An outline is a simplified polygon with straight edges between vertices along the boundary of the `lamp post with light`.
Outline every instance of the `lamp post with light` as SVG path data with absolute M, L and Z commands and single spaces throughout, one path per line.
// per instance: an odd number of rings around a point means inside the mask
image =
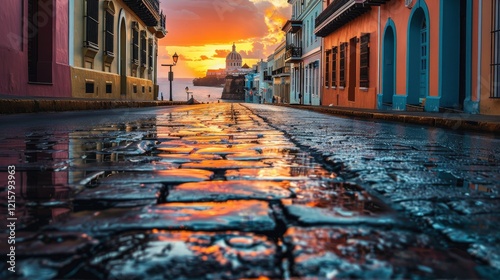
M 172 96 L 172 82 L 174 77 L 173 74 L 172 70 L 172 66 L 175 66 L 177 62 L 179 57 L 177 54 L 178 53 L 174 53 L 173 57 L 172 55 L 173 63 L 174 64 L 161 64 L 161 66 L 169 66 L 170 68 L 168 77 L 170 85 L 170 90 L 169 101 L 173 101 Z

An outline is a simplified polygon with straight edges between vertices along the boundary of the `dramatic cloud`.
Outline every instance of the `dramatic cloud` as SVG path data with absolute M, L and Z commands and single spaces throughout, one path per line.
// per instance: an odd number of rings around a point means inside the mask
M 179 54 L 179 62 L 176 69 L 180 77 L 196 77 L 203 76 L 207 69 L 217 69 L 225 67 L 225 59 L 234 42 L 245 63 L 251 66 L 262 59 L 266 59 L 284 39 L 285 35 L 281 29 L 291 15 L 291 7 L 286 1 L 280 0 L 170 0 L 161 2 L 161 7 L 167 18 L 167 35 L 164 39 L 160 40 L 159 59 L 165 63 L 171 60 L 170 54 L 164 57 L 164 53 L 175 52 Z
M 166 14 L 168 36 L 160 43 L 171 45 L 197 45 L 225 43 L 229 41 L 235 41 L 257 37 L 266 36 L 268 30 L 265 20 L 265 16 L 263 12 L 257 9 L 256 5 L 248 0 L 171 0 L 161 2 L 161 6 Z
M 227 56 L 230 52 L 230 50 L 221 50 L 217 49 L 216 51 L 215 49 L 215 55 L 214 53 L 213 57 L 218 58 L 226 58 Z

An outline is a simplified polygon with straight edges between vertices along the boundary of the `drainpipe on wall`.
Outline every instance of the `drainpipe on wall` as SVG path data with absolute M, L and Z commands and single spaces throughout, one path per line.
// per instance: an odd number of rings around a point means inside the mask
M 478 104 L 479 104 L 481 97 L 481 82 L 482 84 L 481 77 L 482 68 L 481 70 L 482 64 L 481 62 L 482 56 L 481 57 L 482 50 L 482 5 L 483 1 L 479 0 L 478 15 L 478 53 L 477 84 L 477 100 Z
M 381 70 L 380 66 L 381 46 L 381 36 L 380 32 L 381 18 L 381 9 L 379 5 L 378 10 L 378 23 L 377 27 L 378 39 L 378 47 L 377 66 L 377 70 L 378 68 L 377 75 L 378 75 L 377 80 L 377 90 L 378 94 L 381 94 L 380 85 L 381 81 L 380 83 L 381 76 L 380 74 Z

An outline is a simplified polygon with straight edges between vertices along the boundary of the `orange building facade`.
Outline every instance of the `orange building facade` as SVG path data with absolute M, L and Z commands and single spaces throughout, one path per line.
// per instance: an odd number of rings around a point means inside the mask
M 453 109 L 470 113 L 493 114 L 500 114 L 500 93 L 498 89 L 498 50 L 500 46 L 498 36 L 493 39 L 494 30 L 498 29 L 499 13 L 498 0 L 441 0 L 437 1 L 423 0 L 407 0 L 403 1 L 389 0 L 326 0 L 323 11 L 316 19 L 316 35 L 323 37 L 322 105 L 330 105 L 361 108 L 407 110 L 421 110 L 436 112 Z

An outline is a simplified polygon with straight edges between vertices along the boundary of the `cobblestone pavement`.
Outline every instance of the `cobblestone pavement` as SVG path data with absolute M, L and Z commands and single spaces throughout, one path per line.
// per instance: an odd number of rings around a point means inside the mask
M 496 279 L 500 277 L 499 216 L 500 140 L 490 135 L 467 134 L 431 128 L 345 119 L 283 107 L 219 103 L 163 109 L 131 110 L 119 117 L 112 114 L 93 124 L 91 117 L 78 120 L 67 118 L 72 114 L 56 114 L 57 120 L 50 124 L 14 128 L 3 123 L 2 129 L 11 133 L 0 136 L 0 172 L 1 203 L 6 206 L 0 219 L 8 221 L 8 165 L 16 165 L 15 226 L 15 273 L 8 270 L 13 263 L 1 262 L 0 279 L 222 279 L 251 278 L 294 279 L 363 278 L 367 279 L 426 278 Z M 0 236 L 0 251 L 3 256 L 13 253 L 7 239 L 14 232 L 7 228 Z

